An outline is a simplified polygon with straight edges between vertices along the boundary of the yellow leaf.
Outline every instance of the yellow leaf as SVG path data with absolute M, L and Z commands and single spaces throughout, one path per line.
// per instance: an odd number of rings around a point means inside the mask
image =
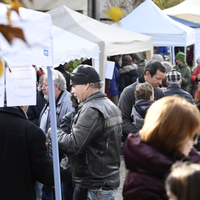
M 105 12 L 105 13 L 109 18 L 111 21 L 115 22 L 119 22 L 119 21 L 124 15 L 124 11 L 120 8 L 115 6 L 111 6 L 113 7 L 110 7 L 108 11 Z
M 3 64 L 1 60 L 0 61 L 0 78 L 2 76 L 3 72 Z
M 11 26 L 10 11 L 9 7 L 8 9 L 7 7 L 7 15 L 8 21 L 8 25 Z
M 18 0 L 11 0 L 10 6 L 11 4 L 11 10 L 13 10 L 18 13 L 19 16 L 19 7 L 23 6 L 22 5 L 22 3 Z

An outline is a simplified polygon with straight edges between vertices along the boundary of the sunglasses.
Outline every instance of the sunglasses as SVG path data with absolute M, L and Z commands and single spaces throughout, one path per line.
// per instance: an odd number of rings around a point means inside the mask
M 198 133 L 194 135 L 193 139 L 194 141 L 198 141 L 198 136 L 199 138 L 200 133 Z

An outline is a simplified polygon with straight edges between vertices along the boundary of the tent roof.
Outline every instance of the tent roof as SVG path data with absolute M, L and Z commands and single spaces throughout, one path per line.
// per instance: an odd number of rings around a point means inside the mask
M 171 16 L 169 15 L 170 18 L 178 22 L 183 24 L 192 28 L 200 28 L 200 24 L 199 24 L 189 21 L 173 16 Z
M 164 13 L 168 15 L 176 16 L 176 17 L 190 21 L 196 23 L 200 23 L 200 11 L 199 13 L 200 7 L 200 1 L 198 0 L 186 0 L 181 3 L 173 7 L 163 10 Z
M 153 42 L 154 46 L 187 46 L 195 43 L 195 30 L 182 24 L 175 21 L 162 12 L 162 10 L 153 3 L 152 0 L 147 0 L 141 4 L 134 10 L 128 15 L 120 21 L 120 25 L 117 24 L 113 24 L 113 26 L 117 26 L 123 29 L 124 29 L 144 34 L 151 36 L 153 36 Z
M 71 60 L 83 58 L 91 58 L 98 59 L 99 57 L 99 46 L 95 43 L 93 43 L 67 31 L 58 27 L 53 25 L 52 29 L 53 45 L 53 59 L 54 67 L 56 67 L 60 65 L 58 64 L 62 64 Z
M 48 14 L 20 7 L 19 10 L 20 18 L 16 12 L 11 12 L 11 16 L 12 26 L 22 29 L 26 44 L 22 39 L 14 38 L 11 45 L 8 42 L 0 32 L 0 47 L 1 45 L 0 53 L 7 58 L 8 63 L 17 64 L 22 64 L 27 65 L 31 64 L 48 66 L 52 66 L 52 56 L 53 48 L 52 44 L 51 31 L 52 23 L 51 16 Z M 8 25 L 8 21 L 6 16 L 7 10 L 8 5 L 0 3 L 0 24 Z
M 102 23 L 98 21 L 70 9 L 65 6 L 61 6 L 48 12 L 52 18 L 53 24 L 68 31 L 90 41 L 98 44 L 100 48 L 100 65 L 99 63 L 100 69 L 100 76 L 104 81 L 107 56 L 130 53 L 145 51 L 152 50 L 153 48 L 152 37 L 128 31 Z
M 52 17 L 53 24 L 59 27 L 69 31 L 81 37 L 96 43 L 105 43 L 106 52 L 108 56 L 117 54 L 122 53 L 151 50 L 152 46 L 152 38 L 148 36 L 143 35 L 136 33 L 134 33 L 117 28 L 114 28 L 111 26 L 100 22 L 82 14 L 70 9 L 65 6 L 61 6 L 48 12 Z

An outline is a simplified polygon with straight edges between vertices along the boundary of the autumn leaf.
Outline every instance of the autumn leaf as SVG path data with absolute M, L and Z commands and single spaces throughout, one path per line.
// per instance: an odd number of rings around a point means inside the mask
M 7 8 L 7 17 L 9 26 L 11 26 L 11 21 L 10 14 L 11 16 L 10 10 L 11 9 Z
M 113 7 L 110 7 L 110 9 L 104 13 L 109 17 L 110 21 L 111 20 L 114 22 L 119 22 L 119 21 L 124 15 L 124 11 L 120 8 L 115 6 L 111 6 Z
M 0 61 L 0 78 L 2 76 L 3 72 L 3 64 L 1 60 Z
M 6 25 L 2 25 L 1 23 L 0 27 L 0 31 L 6 39 L 11 45 L 13 38 L 19 38 L 23 40 L 23 41 L 27 43 L 24 36 L 22 29 L 15 27 L 8 26 Z
M 22 5 L 21 1 L 17 0 L 11 0 L 10 4 L 11 6 L 11 10 L 15 10 L 13 11 L 17 12 L 18 16 L 19 14 L 19 7 L 23 6 Z

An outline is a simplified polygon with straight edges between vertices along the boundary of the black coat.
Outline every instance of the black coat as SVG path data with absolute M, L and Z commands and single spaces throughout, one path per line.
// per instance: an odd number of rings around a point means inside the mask
M 45 98 L 44 100 L 44 95 L 42 91 L 38 91 L 40 92 L 37 92 L 37 98 L 36 105 L 34 106 L 29 106 L 27 113 L 28 117 L 29 120 L 38 126 L 39 126 L 39 120 L 40 114 L 46 102 Z
M 137 79 L 140 75 L 137 70 L 137 65 L 129 65 L 127 66 L 126 66 L 120 69 L 119 72 L 120 76 L 119 77 L 119 90 L 122 91 L 123 91 L 124 88 L 130 85 L 135 82 L 136 82 Z
M 170 84 L 164 92 L 164 96 L 170 96 L 177 95 L 183 98 L 184 98 L 189 102 L 193 104 L 194 104 L 194 101 L 192 95 L 189 93 L 180 88 L 179 85 L 175 84 L 171 84 L 171 86 Z
M 53 176 L 53 167 L 48 158 L 46 154 L 46 149 L 45 142 L 46 138 L 44 134 L 41 129 L 40 129 L 26 118 L 26 115 L 23 110 L 19 107 L 5 107 L 0 109 L 0 152 L 0 195 L 2 200 L 35 200 L 35 192 L 34 187 L 36 179 L 40 182 L 47 185 L 54 185 Z

